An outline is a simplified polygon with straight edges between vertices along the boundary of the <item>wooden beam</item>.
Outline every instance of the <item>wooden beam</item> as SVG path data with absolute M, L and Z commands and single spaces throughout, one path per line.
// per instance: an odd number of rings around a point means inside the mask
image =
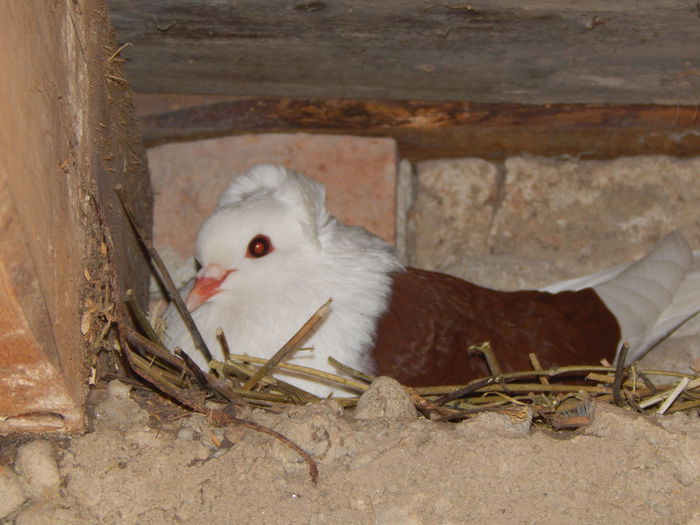
M 119 182 L 139 196 L 139 217 L 150 226 L 151 207 L 150 188 L 143 149 L 136 134 L 129 91 L 123 81 L 103 0 L 55 3 L 47 10 L 45 0 L 4 3 L 4 16 L 0 17 L 0 47 L 13 50 L 0 56 L 0 68 L 4 73 L 0 88 L 0 313 L 0 435 L 24 432 L 74 432 L 86 429 L 83 404 L 88 387 L 88 372 L 108 343 L 101 337 L 121 298 L 111 296 L 106 277 L 115 271 L 122 286 L 132 288 L 142 299 L 147 295 L 148 263 L 124 219 L 112 188 Z M 110 229 L 115 246 L 113 268 L 102 245 L 103 226 Z M 97 205 L 102 209 L 103 224 L 97 219 Z
M 696 104 L 700 83 L 698 5 L 682 0 L 663 0 L 655 2 L 586 0 L 579 2 L 496 0 L 437 2 L 421 0 L 337 0 L 331 1 L 243 0 L 232 2 L 193 0 L 108 0 L 111 16 L 120 42 L 132 44 L 123 50 L 127 71 L 135 91 L 157 93 L 208 94 L 409 100 L 466 100 L 482 102 L 661 104 Z
M 168 142 L 200 139 L 232 134 L 253 133 L 299 132 L 391 137 L 397 140 L 402 157 L 413 161 L 455 157 L 479 157 L 498 160 L 513 155 L 526 154 L 550 157 L 564 155 L 585 159 L 605 159 L 633 155 L 663 154 L 684 157 L 700 155 L 700 111 L 697 106 L 603 105 L 576 104 L 536 105 L 454 102 L 365 101 L 332 99 L 248 98 L 222 100 L 220 96 L 208 104 L 206 98 L 136 96 L 143 136 L 147 146 Z

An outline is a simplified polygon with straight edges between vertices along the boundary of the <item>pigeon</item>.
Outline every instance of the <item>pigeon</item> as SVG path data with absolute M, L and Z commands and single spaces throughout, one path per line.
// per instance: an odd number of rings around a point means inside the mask
M 501 291 L 485 288 L 449 275 L 403 266 L 391 245 L 361 227 L 345 225 L 326 211 L 324 186 L 283 166 L 264 164 L 236 177 L 223 193 L 214 212 L 204 221 L 195 242 L 195 257 L 201 269 L 180 293 L 215 360 L 225 358 L 216 330 L 222 329 L 233 353 L 268 358 L 281 348 L 324 302 L 333 299 L 329 313 L 287 362 L 335 373 L 327 358 L 331 357 L 361 372 L 389 376 L 408 386 L 460 385 L 491 374 L 483 357 L 466 351 L 470 346 L 489 342 L 504 372 L 531 369 L 528 354 L 534 351 L 543 367 L 598 363 L 602 359 L 614 360 L 623 342 L 631 345 L 626 361 L 636 360 L 700 309 L 700 252 L 693 253 L 680 233 L 667 234 L 648 255 L 636 262 L 539 290 Z M 210 365 L 197 350 L 176 309 L 171 305 L 165 313 L 167 346 L 182 348 L 202 369 Z M 338 395 L 344 391 L 337 386 L 285 370 L 273 375 L 318 396 Z

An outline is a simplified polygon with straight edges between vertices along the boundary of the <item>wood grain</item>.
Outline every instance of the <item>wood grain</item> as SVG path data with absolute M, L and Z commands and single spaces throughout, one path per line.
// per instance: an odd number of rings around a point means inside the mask
M 150 226 L 151 201 L 143 149 L 135 132 L 130 96 L 117 61 L 113 59 L 114 43 L 103 0 L 87 0 L 79 5 L 71 2 L 56 4 L 46 10 L 43 0 L 9 3 L 0 19 L 0 47 L 14 50 L 0 57 L 0 69 L 6 73 L 0 87 L 0 314 L 0 435 L 15 432 L 81 431 L 85 429 L 84 406 L 89 368 L 95 365 L 96 354 L 108 346 L 100 336 L 116 297 L 109 297 L 104 275 L 116 271 L 120 282 L 143 298 L 147 293 L 148 264 L 116 204 L 113 186 L 119 181 L 139 195 L 139 213 Z M 113 266 L 107 263 L 101 245 L 103 230 L 95 211 L 101 204 L 106 223 L 117 240 Z
M 437 2 L 421 0 L 337 0 L 331 1 L 245 0 L 234 2 L 190 0 L 109 0 L 111 17 L 120 42 L 132 44 L 121 53 L 127 59 L 126 70 L 135 89 L 141 92 L 409 100 L 460 100 L 544 104 L 549 103 L 696 104 L 700 85 L 698 7 L 695 2 L 664 0 L 655 2 L 586 0 L 579 2 L 483 0 L 476 2 Z
M 454 102 L 378 101 L 335 99 L 251 98 L 212 98 L 208 104 L 206 97 L 136 96 L 143 136 L 147 146 L 170 142 L 246 133 L 299 132 L 391 137 L 397 140 L 401 156 L 413 161 L 442 158 L 475 156 L 495 160 L 522 154 L 553 156 L 567 155 L 583 159 L 609 159 L 621 156 L 659 154 L 687 157 L 700 154 L 700 113 L 697 106 L 617 105 L 599 104 L 557 104 L 539 105 Z

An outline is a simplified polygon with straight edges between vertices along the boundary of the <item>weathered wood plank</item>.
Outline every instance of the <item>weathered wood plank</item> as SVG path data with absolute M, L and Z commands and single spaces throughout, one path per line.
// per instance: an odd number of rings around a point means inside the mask
M 140 196 L 139 216 L 150 225 L 151 199 L 143 151 L 135 131 L 130 96 L 113 52 L 114 42 L 103 0 L 55 3 L 49 10 L 43 0 L 4 3 L 4 16 L 0 17 L 0 46 L 13 52 L 0 54 L 0 69 L 4 74 L 0 87 L 0 307 L 0 435 L 15 432 L 81 431 L 86 427 L 83 408 L 89 370 L 106 343 L 98 337 L 121 298 L 110 297 L 104 277 L 116 271 L 123 286 L 133 287 L 142 298 L 147 292 L 147 262 L 121 214 L 112 189 L 119 182 Z M 97 203 L 103 206 L 105 221 L 115 237 L 114 269 L 107 260 L 101 243 L 103 230 L 97 218 Z
M 481 102 L 562 103 L 695 104 L 700 83 L 700 50 L 699 9 L 695 2 L 669 0 L 647 3 L 630 0 L 564 3 L 552 1 L 484 0 L 477 2 L 430 2 L 422 0 L 337 0 L 333 1 L 241 0 L 234 3 L 209 0 L 108 0 L 112 19 L 120 41 L 133 44 L 123 51 L 135 90 L 144 92 L 420 100 L 467 100 Z
M 325 133 L 391 137 L 397 140 L 402 157 L 415 161 L 439 158 L 475 156 L 494 159 L 520 154 L 548 156 L 567 155 L 587 159 L 606 159 L 629 155 L 664 154 L 682 157 L 700 155 L 700 112 L 696 106 L 627 106 L 572 104 L 540 105 L 412 102 L 265 98 L 220 100 L 206 104 L 206 98 L 173 97 L 167 104 L 168 97 L 137 97 L 144 142 L 149 146 L 161 143 L 244 133 L 295 132 Z M 171 107 L 188 106 L 189 102 L 196 105 L 168 111 Z

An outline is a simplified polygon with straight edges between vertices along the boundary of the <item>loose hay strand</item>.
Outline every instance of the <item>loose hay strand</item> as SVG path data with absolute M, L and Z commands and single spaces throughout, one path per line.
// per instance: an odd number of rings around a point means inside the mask
M 625 362 L 630 346 L 628 342 L 624 342 L 621 347 L 618 355 L 613 385 L 613 389 L 612 393 L 616 406 L 623 406 L 624 402 L 624 399 L 621 394 L 621 387 L 625 369 Z
M 356 390 L 363 392 L 369 388 L 368 384 L 360 382 L 327 372 L 305 366 L 287 363 L 278 363 L 277 368 L 284 370 L 301 373 Z M 232 365 L 235 361 L 248 362 L 258 364 L 264 364 L 267 360 L 263 358 L 252 357 L 244 355 L 232 354 L 229 362 L 221 363 L 225 366 Z M 219 367 L 216 361 L 212 362 L 213 367 Z
M 203 339 L 167 269 L 159 254 L 153 245 L 148 234 L 143 229 L 137 220 L 133 212 L 123 186 L 120 184 L 114 188 L 130 223 L 140 242 L 147 251 L 157 270 L 161 281 L 165 287 L 169 297 L 177 309 L 181 316 L 183 321 L 191 335 L 196 349 L 202 353 L 207 361 L 212 360 L 212 355 Z
M 128 289 L 126 292 L 126 302 L 134 316 L 139 326 L 147 338 L 156 345 L 163 346 L 160 338 L 149 321 L 146 314 L 136 300 L 132 289 Z
M 332 299 L 328 299 L 281 348 L 243 385 L 242 390 L 247 391 L 252 390 L 261 378 L 269 374 L 273 368 L 283 360 L 292 350 L 297 349 L 298 345 L 315 329 L 318 324 L 327 314 L 331 306 Z

